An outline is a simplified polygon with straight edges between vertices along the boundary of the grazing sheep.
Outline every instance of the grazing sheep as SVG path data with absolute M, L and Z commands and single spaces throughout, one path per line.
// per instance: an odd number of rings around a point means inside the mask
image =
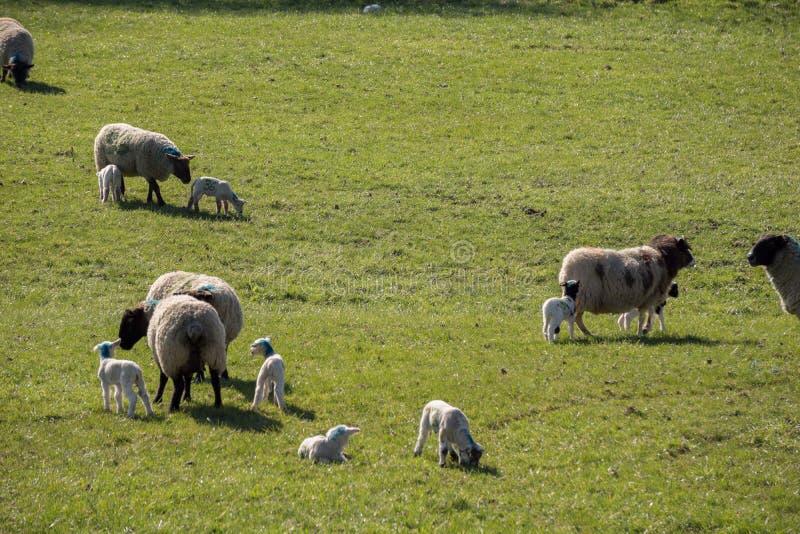
M 188 295 L 175 295 L 162 300 L 157 305 L 148 326 L 147 335 L 148 345 L 161 372 L 159 385 L 155 402 L 160 402 L 168 378 L 172 379 L 174 387 L 173 397 L 169 408 L 170 412 L 177 410 L 185 388 L 184 400 L 191 401 L 190 391 L 191 375 L 208 365 L 215 397 L 214 407 L 222 407 L 219 375 L 226 367 L 225 330 L 215 309 L 209 304 Z
M 119 202 L 122 198 L 122 174 L 118 166 L 112 164 L 106 166 L 97 173 L 100 193 L 100 199 L 104 204 L 108 199 L 110 193 L 115 202 Z
M 763 266 L 770 282 L 780 297 L 782 309 L 787 313 L 800 317 L 800 245 L 795 239 L 788 235 L 766 234 L 757 241 L 747 255 L 748 262 L 752 267 Z
M 265 360 L 259 372 L 256 383 L 256 389 L 251 409 L 255 410 L 265 397 L 272 395 L 275 402 L 282 412 L 286 413 L 286 405 L 284 401 L 285 371 L 285 365 L 281 356 L 275 352 L 269 337 L 264 337 L 258 339 L 251 344 L 250 349 L 251 355 L 260 355 L 264 356 Z
M 195 180 L 192 185 L 190 197 L 187 209 L 191 209 L 194 205 L 195 211 L 199 211 L 199 201 L 204 195 L 216 197 L 217 213 L 220 214 L 221 206 L 223 203 L 225 212 L 227 215 L 229 210 L 228 202 L 231 201 L 235 209 L 239 214 L 242 214 L 243 206 L 246 202 L 238 197 L 232 190 L 229 182 L 216 179 L 216 178 L 204 176 Z
M 645 335 L 649 329 L 645 328 L 645 315 L 649 308 L 660 303 L 680 269 L 694 265 L 694 260 L 688 242 L 682 237 L 677 238 L 670 235 L 658 235 L 652 239 L 648 245 L 620 250 L 604 249 L 588 247 L 573 250 L 564 258 L 559 275 L 559 281 L 580 280 L 581 285 L 576 302 L 576 324 L 585 335 L 592 335 L 583 322 L 583 314 L 588 311 L 594 313 L 623 313 L 635 307 L 640 313 L 638 335 Z
M 360 432 L 360 428 L 339 425 L 332 428 L 328 431 L 326 436 L 319 435 L 308 438 L 303 441 L 298 449 L 298 453 L 301 458 L 309 458 L 313 461 L 326 463 L 335 461 L 344 463 L 347 459 L 343 452 L 344 447 L 348 444 L 350 436 Z
M 114 359 L 114 350 L 120 343 L 119 339 L 113 342 L 103 342 L 95 346 L 94 350 L 100 352 L 100 363 L 98 371 L 98 378 L 100 379 L 103 393 L 104 410 L 110 411 L 110 388 L 114 387 L 114 394 L 118 413 L 122 412 L 123 408 L 122 394 L 124 393 L 128 400 L 129 406 L 127 414 L 129 418 L 134 418 L 137 398 L 132 386 L 136 385 L 148 416 L 152 417 L 153 413 L 141 369 L 134 361 Z
M 580 285 L 579 281 L 571 280 L 559 284 L 563 289 L 563 296 L 560 298 L 550 298 L 546 300 L 542 307 L 543 325 L 543 334 L 546 341 L 551 342 L 556 340 L 560 330 L 560 325 L 564 320 L 568 321 L 570 335 L 570 339 L 574 339 L 575 301 Z
M 172 174 L 179 178 L 183 184 L 188 184 L 191 180 L 189 163 L 194 155 L 184 156 L 170 140 L 162 134 L 141 129 L 122 123 L 106 124 L 96 136 L 94 144 L 94 158 L 97 172 L 108 164 L 117 164 L 124 176 L 143 176 L 149 184 L 147 203 L 152 202 L 152 196 L 154 192 L 159 205 L 165 205 L 157 181 L 164 181 Z M 122 191 L 124 194 L 125 190 L 123 179 Z
M 666 328 L 664 316 L 664 308 L 667 303 L 667 297 L 677 298 L 679 294 L 678 291 L 678 284 L 672 281 L 669 291 L 661 303 L 654 307 L 651 307 L 648 311 L 647 328 L 650 328 L 653 315 L 657 315 L 660 322 L 660 328 L 662 332 L 666 332 Z M 620 315 L 617 322 L 620 329 L 627 331 L 629 330 L 633 320 L 639 316 L 638 309 L 633 309 Z
M 461 466 L 477 466 L 484 451 L 483 447 L 474 441 L 470 433 L 468 419 L 462 411 L 440 400 L 433 400 L 424 407 L 419 425 L 419 433 L 414 449 L 414 456 L 420 455 L 428 436 L 431 432 L 438 434 L 439 465 L 444 468 L 448 452 L 453 460 L 457 460 Z
M 34 67 L 32 63 L 34 55 L 34 44 L 31 34 L 17 21 L 11 18 L 0 18 L 0 64 L 2 68 L 2 77 L 0 81 L 4 83 L 8 72 L 13 76 L 16 86 L 21 87 L 26 81 L 29 76 L 30 69 Z

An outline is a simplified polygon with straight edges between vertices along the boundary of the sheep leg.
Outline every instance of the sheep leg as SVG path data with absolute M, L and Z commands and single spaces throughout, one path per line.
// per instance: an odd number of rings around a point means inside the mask
M 256 386 L 253 403 L 252 404 L 251 409 L 255 410 L 262 401 L 264 397 L 265 381 L 259 377 Z
M 583 323 L 583 311 L 581 311 L 576 313 L 576 317 L 575 319 L 576 323 L 583 334 L 587 336 L 591 336 L 593 335 Z
M 180 374 L 173 378 L 174 390 L 172 398 L 169 409 L 169 412 L 173 412 L 179 409 L 181 397 L 183 393 L 184 387 L 184 377 Z
M 421 453 L 430 431 L 427 411 L 424 411 L 420 420 L 418 437 L 413 452 L 414 456 L 419 456 Z
M 227 200 L 223 199 L 223 203 L 225 214 L 227 215 L 229 211 L 229 207 L 228 202 Z
M 110 396 L 109 385 L 105 383 L 102 383 L 103 398 L 104 410 L 106 411 L 110 411 Z
M 125 186 L 124 177 L 122 177 L 121 182 L 121 195 L 125 195 Z
M 651 314 L 649 308 L 645 308 L 643 309 L 639 309 L 638 336 L 645 336 L 649 333 L 651 318 Z
M 211 380 L 214 393 L 215 400 L 214 405 L 217 408 L 221 408 L 222 406 L 220 386 L 220 377 L 218 372 L 214 369 L 210 369 Z
M 192 379 L 191 378 L 192 376 L 190 372 L 189 374 L 185 375 L 184 381 L 185 383 L 185 392 L 183 398 L 183 400 L 187 402 L 191 402 L 191 393 L 190 391 Z
M 156 395 L 153 402 L 157 404 L 162 401 L 162 397 L 168 378 L 162 371 L 159 378 L 159 384 Z
M 439 463 L 440 467 L 444 467 L 446 463 L 446 459 L 450 448 L 445 437 L 444 432 L 444 428 L 440 428 L 438 437 L 439 453 Z
M 147 180 L 149 185 L 147 201 L 148 203 L 152 203 L 152 197 L 153 193 L 155 193 L 159 207 L 160 206 L 166 205 L 161 195 L 159 187 L 156 180 L 147 177 Z
M 137 396 L 133 390 L 132 383 L 126 388 L 125 395 L 129 401 L 128 416 L 129 418 L 133 418 L 135 416 L 135 412 L 137 400 Z
M 570 340 L 574 340 L 574 318 L 569 318 L 571 319 L 568 319 L 569 332 L 570 336 Z
M 221 210 L 221 202 L 218 198 L 216 201 L 217 210 L 217 214 L 219 214 Z
M 153 411 L 150 402 L 149 396 L 145 386 L 144 381 L 142 377 L 140 377 L 138 383 L 139 396 L 142 400 L 142 402 L 145 408 L 147 416 L 153 416 Z
M 282 412 L 286 412 L 287 408 L 284 399 L 284 378 L 279 377 L 274 386 L 274 399 L 276 403 Z
M 115 392 L 114 395 L 116 403 L 117 409 L 117 413 L 121 413 L 123 410 L 122 394 L 122 390 L 121 386 L 117 384 L 118 385 L 114 385 Z

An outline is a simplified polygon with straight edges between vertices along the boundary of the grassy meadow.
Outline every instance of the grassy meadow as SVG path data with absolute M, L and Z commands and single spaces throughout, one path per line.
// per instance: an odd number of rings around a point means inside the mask
M 2 0 L 0 15 L 19 19 L 35 36 L 36 62 L 26 89 L 0 84 L 0 339 L 3 349 L 0 422 L 0 532 L 305 531 L 378 531 L 797 532 L 800 521 L 800 347 L 798 319 L 783 313 L 762 269 L 747 266 L 746 251 L 765 231 L 800 235 L 800 9 L 794 1 L 672 0 L 666 2 L 552 1 L 386 2 L 381 12 L 363 16 L 358 3 L 239 0 L 206 1 Z M 141 300 L 158 274 L 179 269 L 220 275 L 238 290 L 246 325 L 228 351 L 231 380 L 223 383 L 223 409 L 214 409 L 210 383 L 193 386 L 193 402 L 171 415 L 159 404 L 152 419 L 103 413 L 94 344 L 116 338 L 121 311 Z M 613 315 L 585 317 L 596 337 L 543 342 L 540 304 L 560 292 L 556 277 L 564 254 L 581 245 L 620 248 L 642 244 L 659 232 L 687 236 L 698 264 L 678 274 L 681 296 L 666 307 L 667 330 L 642 339 L 619 331 Z M 105 123 L 125 122 L 164 133 L 194 159 L 191 173 L 226 179 L 246 202 L 244 216 L 218 216 L 212 199 L 203 198 L 199 215 L 185 211 L 190 189 L 173 177 L 161 184 L 166 207 L 147 205 L 145 180 L 127 177 L 128 202 L 100 204 L 92 155 L 93 138 Z M 421 408 L 437 397 L 463 409 L 486 452 L 478 469 L 439 468 L 434 436 L 419 459 L 411 455 Z M 288 414 L 267 403 L 250 412 L 260 360 L 247 352 L 251 341 L 268 334 L 286 361 Z M 300 441 L 340 423 L 361 427 L 346 450 L 351 460 L 341 465 L 311 465 L 296 456 Z M 140 363 L 152 397 L 159 375 L 144 340 L 120 356 Z

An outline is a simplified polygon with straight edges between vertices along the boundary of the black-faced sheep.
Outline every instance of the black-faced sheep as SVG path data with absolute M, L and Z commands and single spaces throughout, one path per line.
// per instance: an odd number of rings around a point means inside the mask
M 184 389 L 186 393 L 184 400 L 191 401 L 190 392 L 191 376 L 208 365 L 215 399 L 214 403 L 215 407 L 221 407 L 220 379 L 219 375 L 226 367 L 225 330 L 215 309 L 209 304 L 188 295 L 175 295 L 167 298 L 159 302 L 150 320 L 147 333 L 148 345 L 161 372 L 158 391 L 154 402 L 160 402 L 168 378 L 173 379 L 174 391 L 169 411 L 178 410 Z
M 348 444 L 350 436 L 360 432 L 360 429 L 356 427 L 349 427 L 345 425 L 338 425 L 328 430 L 326 436 L 319 435 L 311 437 L 304 440 L 301 444 L 298 450 L 298 455 L 302 458 L 308 458 L 316 462 L 343 462 L 347 459 L 343 452 L 344 447 Z
M 118 413 L 123 411 L 122 395 L 125 395 L 129 402 L 128 417 L 134 418 L 137 398 L 132 386 L 136 385 L 148 416 L 153 414 L 148 393 L 144 381 L 142 370 L 134 361 L 114 359 L 114 350 L 119 344 L 119 340 L 112 342 L 103 342 L 95 346 L 94 350 L 100 353 L 100 362 L 97 375 L 101 382 L 104 410 L 110 411 L 110 389 L 114 387 L 114 395 Z
M 11 18 L 0 18 L 0 66 L 2 66 L 2 76 L 0 82 L 4 82 L 8 72 L 14 77 L 15 84 L 19 87 L 23 85 L 29 76 L 29 70 L 33 68 L 34 44 L 31 34 L 17 21 Z
M 635 307 L 640 313 L 638 335 L 644 335 L 649 331 L 645 328 L 647 313 L 650 307 L 659 304 L 679 270 L 695 264 L 687 239 L 667 235 L 658 235 L 652 239 L 648 245 L 620 250 L 586 247 L 573 250 L 564 257 L 558 281 L 579 280 L 581 284 L 576 303 L 576 323 L 584 334 L 592 335 L 583 322 L 583 315 L 586 311 L 593 313 L 624 313 Z
M 566 319 L 569 327 L 570 339 L 574 339 L 575 301 L 580 285 L 579 281 L 571 280 L 561 283 L 563 295 L 561 298 L 550 298 L 545 301 L 542 307 L 543 325 L 543 334 L 546 341 L 551 342 L 556 340 L 560 330 L 560 324 Z
M 439 465 L 444 468 L 448 454 L 462 466 L 477 466 L 484 451 L 483 447 L 474 441 L 469 430 L 469 421 L 462 411 L 441 400 L 429 401 L 424 408 L 420 419 L 418 436 L 414 449 L 414 456 L 420 455 L 428 436 L 431 432 L 438 435 Z
M 149 184 L 147 203 L 152 202 L 152 196 L 155 192 L 159 206 L 165 204 L 160 192 L 158 181 L 164 181 L 172 174 L 179 178 L 183 184 L 188 184 L 191 180 L 189 163 L 193 155 L 183 156 L 174 143 L 162 134 L 141 129 L 122 123 L 106 124 L 96 136 L 94 144 L 94 158 L 97 172 L 110 163 L 117 165 L 124 176 L 143 176 Z M 125 189 L 123 181 L 122 193 Z
M 763 266 L 770 282 L 780 297 L 782 309 L 787 313 L 800 317 L 800 245 L 795 239 L 788 235 L 767 234 L 760 238 L 753 246 L 746 256 L 751 267 Z

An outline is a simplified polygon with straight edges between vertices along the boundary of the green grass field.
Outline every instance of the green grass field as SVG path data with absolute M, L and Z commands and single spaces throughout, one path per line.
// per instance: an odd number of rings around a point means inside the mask
M 783 313 L 762 269 L 749 268 L 744 255 L 759 236 L 768 231 L 800 235 L 800 9 L 794 1 L 545 1 L 397 2 L 368 17 L 357 3 L 238 0 L 206 1 L 3 0 L 0 15 L 20 19 L 36 40 L 35 66 L 26 90 L 0 85 L 0 228 L 1 457 L 0 532 L 290 531 L 648 531 L 797 532 L 800 524 L 800 344 L 797 318 Z M 213 409 L 210 383 L 193 387 L 194 403 L 171 415 L 159 404 L 153 418 L 103 413 L 94 344 L 115 338 L 122 310 L 142 300 L 155 277 L 176 268 L 218 275 L 235 286 L 244 307 L 245 327 L 228 351 L 231 380 L 223 383 L 223 409 Z M 587 316 L 595 336 L 547 345 L 541 335 L 541 303 L 558 292 L 557 275 L 563 255 L 579 246 L 626 247 L 645 243 L 659 232 L 687 236 L 698 264 L 677 277 L 683 294 L 665 308 L 669 330 L 641 339 L 618 331 L 615 316 Z M 104 123 L 125 122 L 164 133 L 194 159 L 191 172 L 229 180 L 246 203 L 244 216 L 216 216 L 213 200 L 203 198 L 200 215 L 185 211 L 190 189 L 173 177 L 161 184 L 167 207 L 147 206 L 145 180 L 127 178 L 128 203 L 99 203 L 92 140 Z M 434 397 L 463 408 L 485 453 L 479 469 L 439 468 L 433 438 L 420 458 L 411 457 L 420 411 Z M 287 415 L 269 403 L 249 412 L 260 361 L 247 352 L 250 342 L 267 333 L 287 363 Z M 299 442 L 338 423 L 360 426 L 343 465 L 313 465 L 297 458 Z M 152 396 L 159 376 L 144 340 L 120 356 L 140 363 Z

